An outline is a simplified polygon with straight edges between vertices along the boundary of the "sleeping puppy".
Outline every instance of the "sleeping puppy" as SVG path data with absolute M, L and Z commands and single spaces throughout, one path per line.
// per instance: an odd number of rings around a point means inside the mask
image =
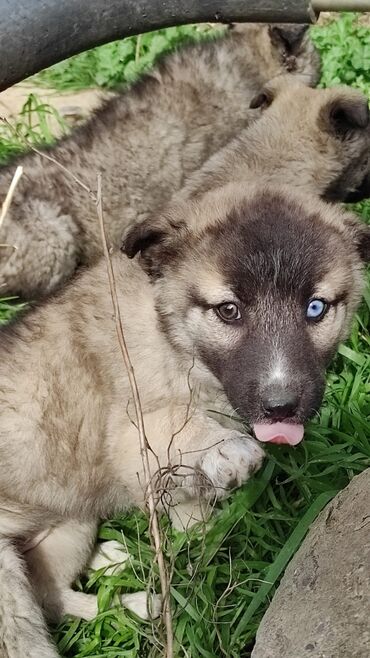
M 249 478 L 263 461 L 262 445 L 237 427 L 225 428 L 207 410 L 244 417 L 261 440 L 295 445 L 303 438 L 303 425 L 321 404 L 325 368 L 339 343 L 347 334 L 362 292 L 364 261 L 370 259 L 370 230 L 353 215 L 282 186 L 230 184 L 204 194 L 199 200 L 183 202 L 129 229 L 123 247 L 128 257 L 113 255 L 118 298 L 123 314 L 124 332 L 139 388 L 148 440 L 162 467 L 171 464 L 173 496 L 185 499 L 220 497 Z M 57 658 L 47 632 L 40 607 L 52 618 L 68 613 L 90 619 L 97 614 L 97 597 L 73 591 L 70 586 L 87 562 L 94 544 L 97 522 L 135 504 L 143 504 L 143 474 L 131 390 L 118 345 L 104 260 L 81 274 L 63 292 L 33 310 L 1 332 L 0 349 L 0 637 L 6 658 Z M 41 533 L 46 533 L 40 544 L 34 539 Z M 159 466 L 152 456 L 153 472 Z M 29 548 L 20 556 L 19 546 Z
M 194 198 L 211 189 L 229 182 L 269 182 L 290 186 L 310 194 L 313 198 L 318 196 L 330 201 L 354 201 L 370 196 L 370 128 L 368 100 L 360 91 L 345 86 L 326 89 L 312 89 L 295 80 L 280 76 L 269 82 L 251 102 L 251 108 L 261 111 L 261 118 L 239 134 L 236 138 L 215 154 L 196 172 L 187 181 L 177 197 L 183 199 Z
M 245 25 L 229 31 L 211 41 L 189 46 L 165 57 L 150 74 L 104 105 L 85 125 L 74 130 L 71 135 L 46 151 L 92 189 L 96 188 L 96 171 L 105 173 L 106 215 L 111 242 L 118 247 L 123 230 L 132 222 L 140 221 L 149 212 L 159 209 L 183 184 L 184 180 L 208 158 L 244 128 L 259 113 L 248 111 L 250 101 L 266 81 L 285 72 L 307 84 L 316 84 L 319 72 L 319 58 L 306 33 L 307 26 L 285 26 Z M 16 159 L 25 168 L 0 235 L 0 243 L 9 245 L 0 249 L 0 295 L 16 294 L 32 299 L 54 290 L 72 275 L 79 264 L 92 264 L 102 252 L 94 204 L 74 183 L 73 179 L 50 161 L 34 153 Z M 0 169 L 0 200 L 6 196 L 15 169 L 15 162 Z

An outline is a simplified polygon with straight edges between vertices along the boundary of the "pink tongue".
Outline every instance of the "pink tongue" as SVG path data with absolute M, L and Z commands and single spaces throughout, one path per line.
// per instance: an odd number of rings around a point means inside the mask
M 284 444 L 297 445 L 303 439 L 304 431 L 303 425 L 280 422 L 274 424 L 258 423 L 253 426 L 254 432 L 257 439 L 262 442 L 269 442 L 279 444 Z

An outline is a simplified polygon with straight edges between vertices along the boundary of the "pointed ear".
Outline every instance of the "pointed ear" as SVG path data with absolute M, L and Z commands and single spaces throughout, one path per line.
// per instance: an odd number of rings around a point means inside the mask
M 342 94 L 328 102 L 320 111 L 320 119 L 324 124 L 327 130 L 332 133 L 341 138 L 347 137 L 354 130 L 362 130 L 367 128 L 369 124 L 369 113 L 368 102 L 365 96 L 348 94 L 343 90 Z
M 349 192 L 344 200 L 348 203 L 355 203 L 370 198 L 370 170 L 365 175 L 358 187 Z
M 131 260 L 139 252 L 143 255 L 146 251 L 161 242 L 165 240 L 168 231 L 168 227 L 165 221 L 150 218 L 146 220 L 133 225 L 125 232 L 122 238 L 121 251 L 127 255 Z
M 288 55 L 295 55 L 299 49 L 304 39 L 309 26 L 305 24 L 299 24 L 285 25 L 269 25 L 269 33 L 272 44 L 283 50 Z
M 274 95 L 271 89 L 267 86 L 262 88 L 260 92 L 251 99 L 249 107 L 251 109 L 255 109 L 259 108 L 263 110 L 270 106 L 274 99 Z
M 140 263 L 143 269 L 153 278 L 159 278 L 162 274 L 163 265 L 167 264 L 177 258 L 181 250 L 180 233 L 183 234 L 186 230 L 185 222 L 174 217 L 173 213 L 160 215 L 156 217 L 151 217 L 128 228 L 122 238 L 121 251 L 127 255 L 130 259 L 134 258 L 136 254 L 140 253 Z
M 357 218 L 356 215 L 348 214 L 345 218 L 345 225 L 358 252 L 361 258 L 364 263 L 370 263 L 370 225 L 366 224 Z

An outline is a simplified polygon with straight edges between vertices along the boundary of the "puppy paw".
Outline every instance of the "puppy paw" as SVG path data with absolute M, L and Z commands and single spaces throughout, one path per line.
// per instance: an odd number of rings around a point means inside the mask
M 122 544 L 115 540 L 111 540 L 99 544 L 96 549 L 89 564 L 89 569 L 96 570 L 105 568 L 105 575 L 111 575 L 124 569 L 127 561 L 130 559 L 130 555 L 122 549 Z
M 217 498 L 221 498 L 225 496 L 229 490 L 238 487 L 245 482 L 261 467 L 264 455 L 264 451 L 254 439 L 246 437 L 238 432 L 235 432 L 232 438 L 227 439 L 209 449 L 202 457 L 199 464 L 201 471 L 206 477 L 210 484 L 214 487 Z
M 155 619 L 159 617 L 161 612 L 161 597 L 158 595 L 148 595 L 145 591 L 121 595 L 121 602 L 123 607 L 125 607 L 142 619 L 145 620 Z

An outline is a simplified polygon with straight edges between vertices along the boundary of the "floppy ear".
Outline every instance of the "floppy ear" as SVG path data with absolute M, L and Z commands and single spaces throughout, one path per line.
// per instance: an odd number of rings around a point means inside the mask
M 355 203 L 362 200 L 370 198 L 370 171 L 366 173 L 366 174 L 357 188 L 348 193 L 344 200 L 348 203 Z
M 269 87 L 264 87 L 259 93 L 252 98 L 249 105 L 250 109 L 255 109 L 260 108 L 263 110 L 270 106 L 274 99 L 274 95 L 272 91 Z
M 306 33 L 309 26 L 306 24 L 295 24 L 291 25 L 269 25 L 269 33 L 272 44 L 284 50 L 287 55 L 295 55 L 299 49 L 304 39 Z
M 365 225 L 359 226 L 356 233 L 355 242 L 358 250 L 360 254 L 362 260 L 366 263 L 370 263 L 370 225 Z
M 352 241 L 353 241 L 362 261 L 365 263 L 370 263 L 370 225 L 366 224 L 353 215 L 348 214 L 345 219 L 345 224 L 350 233 Z
M 366 97 L 360 95 L 352 96 L 346 95 L 343 91 L 343 95 L 336 98 L 327 103 L 322 109 L 320 115 L 325 124 L 326 128 L 337 136 L 345 138 L 349 134 L 355 129 L 364 129 L 368 127 L 369 123 L 369 112 L 368 103 Z
M 184 221 L 176 221 L 172 215 L 163 214 L 157 217 L 149 218 L 128 228 L 122 238 L 121 251 L 131 259 L 140 252 L 140 263 L 144 270 L 153 278 L 158 278 L 162 273 L 163 265 L 168 263 L 178 256 L 180 247 L 179 236 L 181 229 L 186 229 Z

